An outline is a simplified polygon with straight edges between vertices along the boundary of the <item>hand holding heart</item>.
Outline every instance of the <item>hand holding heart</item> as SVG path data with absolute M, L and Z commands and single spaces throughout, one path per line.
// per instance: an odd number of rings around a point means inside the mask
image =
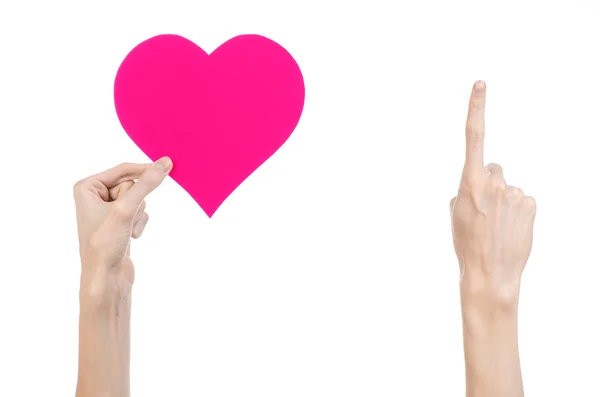
M 521 189 L 506 184 L 501 166 L 494 164 L 490 164 L 484 167 L 483 156 L 484 130 L 484 116 L 486 93 L 485 82 L 479 81 L 474 85 L 470 101 L 466 129 L 466 159 L 458 193 L 452 200 L 450 204 L 454 245 L 460 268 L 463 298 L 474 296 L 491 302 L 512 304 L 518 302 L 521 275 L 531 251 L 536 204 L 533 198 L 525 195 Z
M 176 166 L 170 175 L 200 206 L 210 218 L 230 194 L 285 143 L 296 127 L 304 106 L 304 84 L 301 71 L 292 56 L 280 45 L 264 37 L 256 35 L 242 35 L 229 40 L 209 55 L 193 42 L 176 35 L 159 35 L 145 41 L 134 48 L 122 62 L 115 79 L 115 107 L 123 128 L 138 147 L 153 160 L 168 155 Z
M 82 269 L 81 293 L 103 301 L 105 297 L 119 296 L 129 292 L 134 281 L 134 270 L 130 255 L 130 238 L 140 238 L 149 219 L 144 198 L 161 184 L 173 167 L 170 158 L 163 158 L 153 164 L 133 164 L 125 163 L 77 182 L 74 187 L 74 195 L 76 207 L 78 231 Z

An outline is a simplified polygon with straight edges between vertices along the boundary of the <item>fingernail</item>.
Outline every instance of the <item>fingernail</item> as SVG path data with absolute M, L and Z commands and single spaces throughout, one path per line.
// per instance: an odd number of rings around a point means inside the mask
M 480 80 L 475 83 L 475 91 L 478 92 L 482 92 L 485 90 L 486 86 L 485 82 L 481 80 Z
M 172 165 L 173 165 L 171 159 L 168 157 L 164 157 L 160 159 L 155 163 L 155 165 L 158 170 L 167 174 L 171 171 Z

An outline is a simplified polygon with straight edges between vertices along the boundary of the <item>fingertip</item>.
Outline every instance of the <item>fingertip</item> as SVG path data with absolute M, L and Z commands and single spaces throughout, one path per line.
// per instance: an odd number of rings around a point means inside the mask
M 486 88 L 486 84 L 485 81 L 481 80 L 479 80 L 475 82 L 474 87 L 474 91 L 478 93 L 482 93 L 485 92 Z
M 473 85 L 469 103 L 469 113 L 468 118 L 479 118 L 479 116 L 482 116 L 482 112 L 485 106 L 486 92 L 486 83 L 482 80 L 477 80 Z
M 158 170 L 168 175 L 171 170 L 172 170 L 173 164 L 172 160 L 169 157 L 165 156 L 156 161 L 155 164 Z

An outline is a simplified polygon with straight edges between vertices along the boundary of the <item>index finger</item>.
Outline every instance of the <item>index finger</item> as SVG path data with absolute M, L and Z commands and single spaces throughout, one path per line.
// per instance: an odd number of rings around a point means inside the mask
M 133 217 L 146 196 L 156 189 L 161 184 L 172 169 L 173 163 L 169 157 L 163 157 L 156 162 L 151 166 L 141 175 L 137 181 L 124 195 L 122 199 L 127 210 Z
M 470 100 L 466 126 L 466 148 L 465 169 L 477 171 L 483 170 L 484 166 L 483 151 L 485 132 L 484 123 L 484 119 L 486 96 L 486 85 L 484 81 L 479 80 L 474 85 L 472 91 Z
M 123 163 L 122 164 L 95 175 L 94 177 L 97 179 L 109 189 L 129 180 L 132 181 L 139 178 L 152 164 Z

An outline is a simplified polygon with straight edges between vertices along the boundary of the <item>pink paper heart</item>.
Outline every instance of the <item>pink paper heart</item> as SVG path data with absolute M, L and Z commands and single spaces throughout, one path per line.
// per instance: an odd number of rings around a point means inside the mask
M 174 166 L 170 176 L 187 191 L 210 218 L 237 187 L 283 145 L 298 124 L 304 105 L 305 91 L 302 73 L 292 56 L 280 45 L 264 37 L 256 35 L 242 35 L 230 39 L 209 55 L 194 43 L 178 35 L 159 35 L 141 43 L 126 56 L 116 75 L 114 90 L 115 106 L 121 125 L 136 145 L 154 161 L 163 156 L 171 156 Z

